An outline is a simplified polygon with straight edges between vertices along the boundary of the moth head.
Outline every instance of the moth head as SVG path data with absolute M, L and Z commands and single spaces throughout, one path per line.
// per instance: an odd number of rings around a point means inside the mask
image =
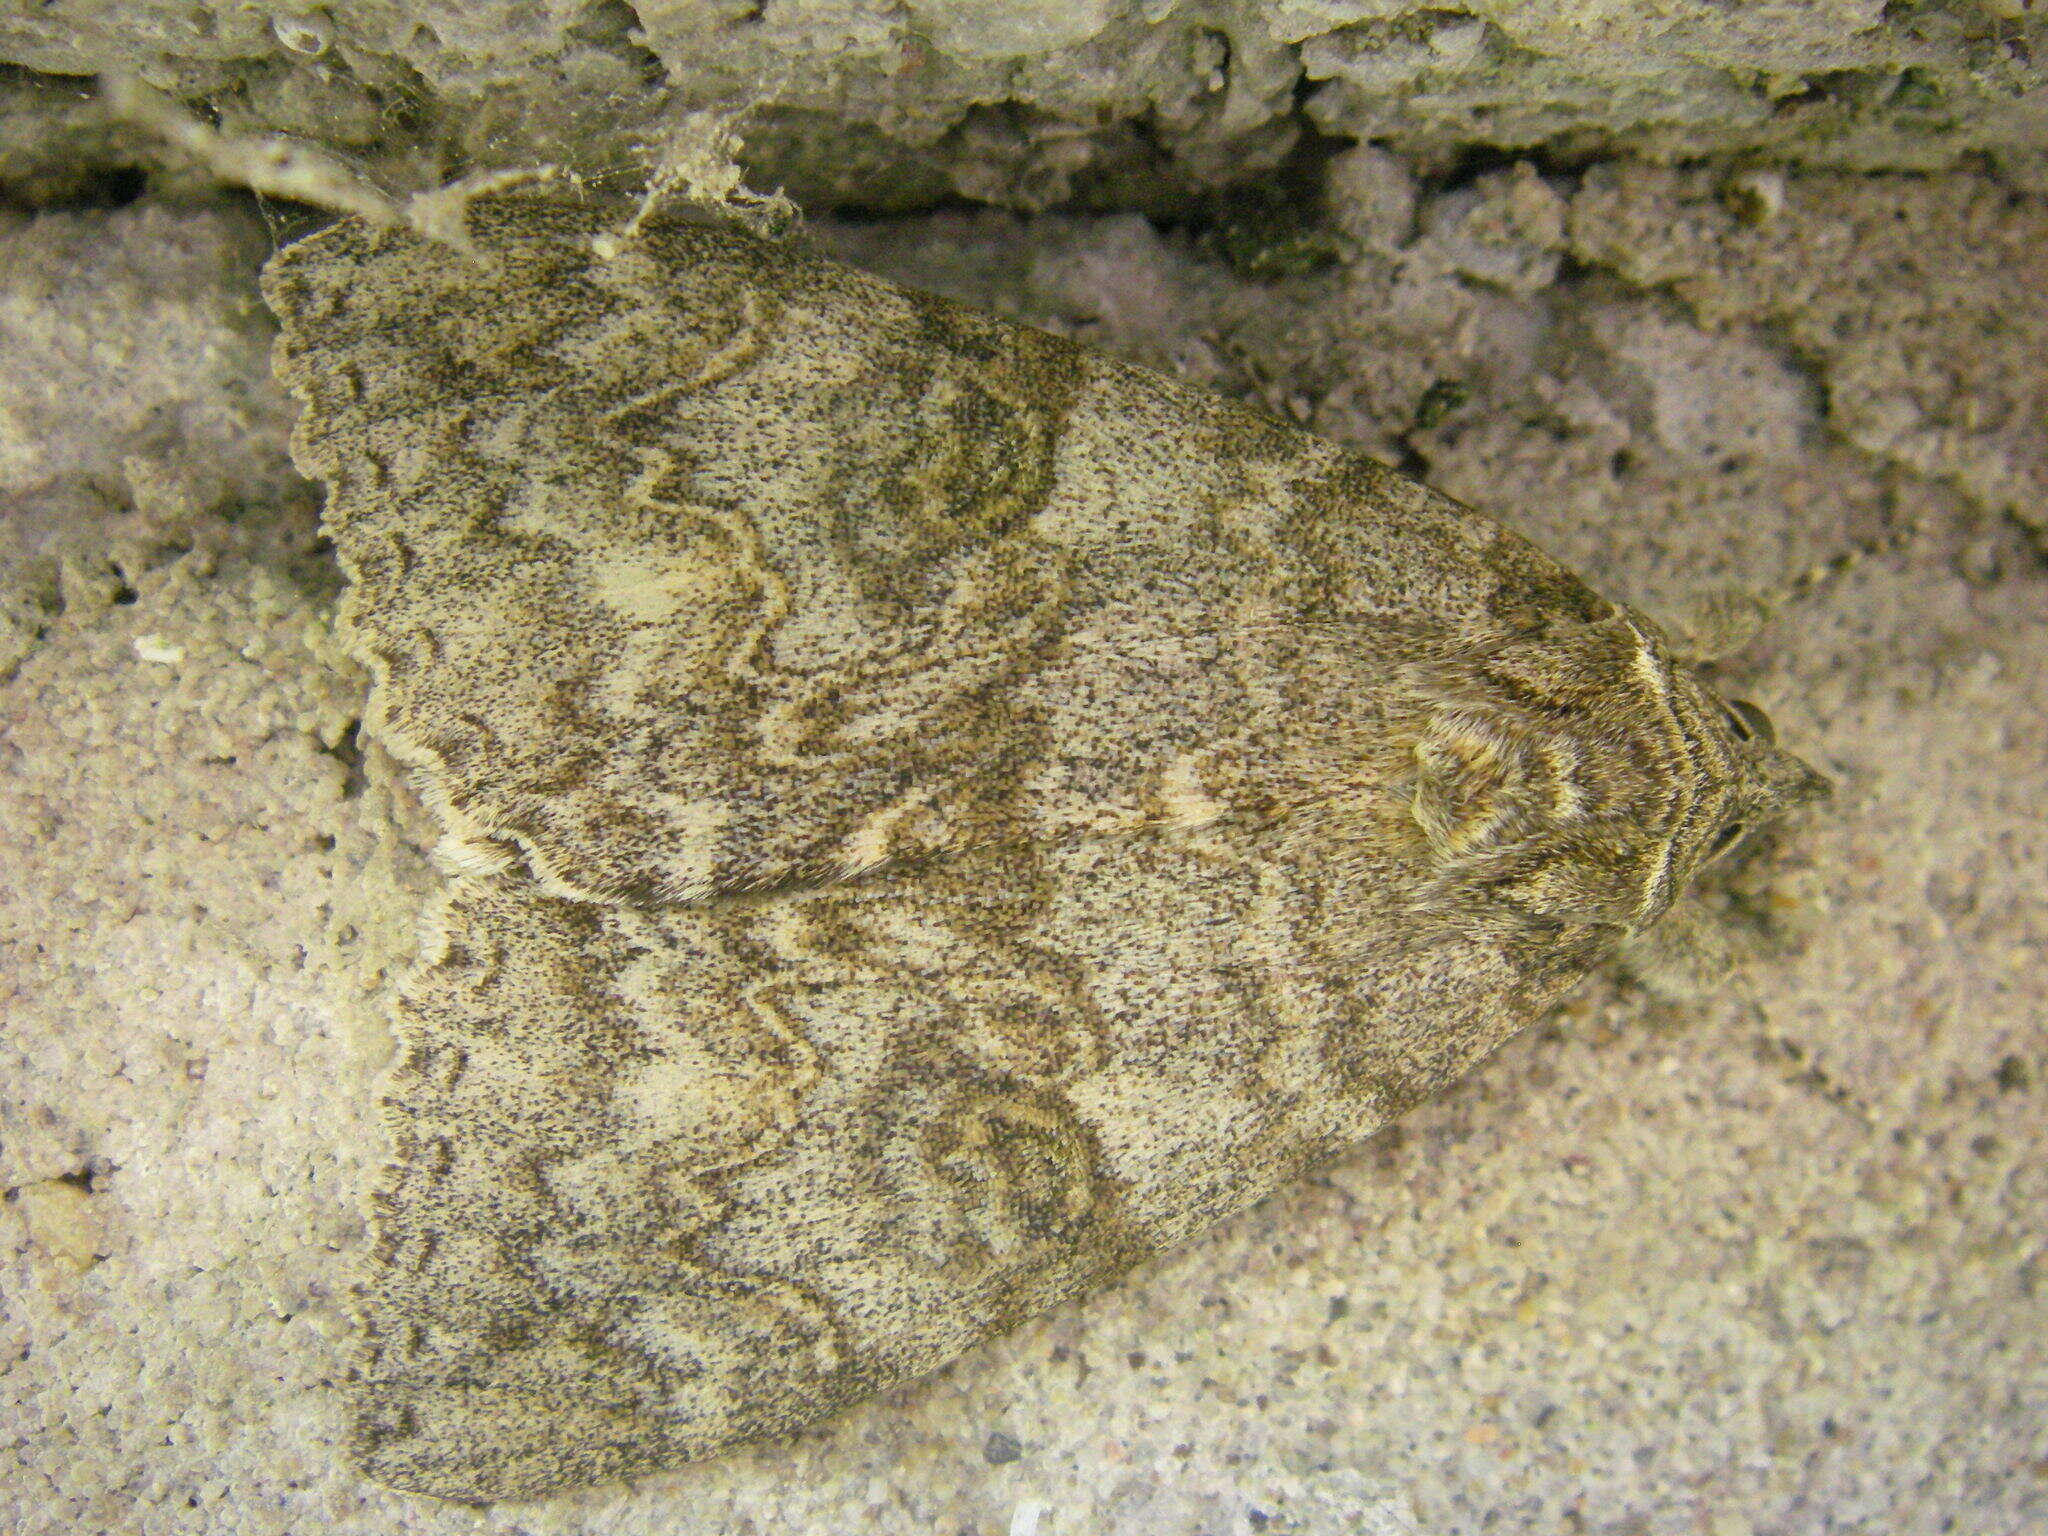
M 1769 718 L 1753 704 L 1724 702 L 1694 671 L 1673 661 L 1660 634 L 1646 620 L 1619 610 L 1597 621 L 1554 623 L 1408 669 L 1408 685 L 1427 699 L 1416 743 L 1410 805 L 1436 869 L 1428 899 L 1459 895 L 1499 901 L 1539 919 L 1640 929 L 1661 917 L 1697 870 L 1739 843 L 1749 830 L 1829 790 L 1825 779 L 1776 745 Z

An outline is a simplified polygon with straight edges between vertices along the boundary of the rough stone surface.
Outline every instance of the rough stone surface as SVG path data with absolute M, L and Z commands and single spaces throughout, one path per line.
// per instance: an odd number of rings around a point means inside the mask
M 200 511 L 113 571 L 126 483 L 10 491 L 6 510 L 98 506 L 65 554 L 9 543 L 9 589 L 36 588 L 36 634 L 1 695 L 0 1041 L 0 1525 L 26 1532 L 842 1532 L 1471 1532 L 1513 1528 L 1648 1532 L 2026 1530 L 2048 1523 L 2044 1132 L 2048 726 L 2048 574 L 2017 516 L 2040 522 L 2038 450 L 1992 415 L 1926 456 L 1867 432 L 1853 385 L 1934 356 L 2014 401 L 2048 397 L 2040 362 L 1983 320 L 2039 326 L 2041 288 L 1943 253 L 2041 216 L 1977 176 L 1713 187 L 1623 165 L 1551 181 L 1508 170 L 1457 206 L 1378 151 L 1333 165 L 1350 255 L 1314 272 L 1247 284 L 1210 248 L 1135 220 L 952 215 L 833 231 L 843 253 L 1167 366 L 1397 459 L 1517 523 L 1613 594 L 1677 619 L 1717 590 L 1776 611 L 1720 671 L 1841 784 L 1836 804 L 1733 873 L 1720 900 L 1749 964 L 1708 987 L 1601 981 L 1402 1126 L 1103 1297 L 1035 1324 L 810 1435 L 644 1483 L 479 1514 L 388 1495 L 346 1474 L 336 1456 L 341 1264 L 361 1233 L 353 1197 L 368 1170 L 380 995 L 426 883 L 403 798 L 346 732 L 361 695 L 325 639 L 334 581 L 310 555 L 304 502 Z M 64 386 L 105 397 L 49 462 L 102 465 L 85 436 L 137 400 L 182 400 L 176 352 Z M 224 234 L 206 331 L 241 336 L 255 275 Z M 63 223 L 36 245 L 38 266 L 101 259 Z M 47 367 L 42 334 L 0 359 L 8 380 Z M 1889 250 L 1885 207 L 1908 193 L 1913 250 Z M 93 213 L 110 242 L 147 213 Z M 275 439 L 241 471 L 267 487 Z M 191 285 L 173 251 L 160 293 Z
M 195 522 L 236 518 L 253 507 L 269 525 L 292 520 L 307 535 L 316 503 L 293 472 L 282 441 L 292 413 L 269 373 L 270 320 L 247 284 L 246 271 L 270 249 L 263 223 L 244 205 L 184 207 L 144 204 L 117 211 L 0 212 L 0 355 L 9 359 L 0 386 L 0 676 L 29 651 L 63 603 L 107 601 L 126 587 L 125 571 L 146 569 L 188 545 Z
M 270 248 L 266 230 L 243 206 L 209 212 L 143 204 L 115 212 L 0 213 L 0 345 L 9 357 L 34 363 L 0 376 L 0 495 L 32 498 L 90 486 L 109 508 L 151 500 L 168 516 L 167 498 L 181 500 L 186 514 L 213 511 L 230 496 L 273 501 L 292 476 L 276 440 L 292 416 L 269 377 L 270 323 L 259 301 L 253 303 L 242 274 Z M 137 486 L 138 477 L 157 481 L 153 491 Z M 163 484 L 173 469 L 185 484 Z
M 1572 159 L 1624 150 L 1665 160 L 1736 154 L 1855 169 L 1935 169 L 1978 152 L 2038 186 L 2048 171 L 2048 18 L 2022 0 L 1792 0 L 1768 6 L 1677 0 L 1651 7 L 1563 0 L 1469 0 L 1456 8 L 1404 0 L 1090 0 L 1022 7 L 979 0 L 763 0 L 594 0 L 543 6 L 212 0 L 59 0 L 0 8 L 0 60 L 55 77 L 126 71 L 216 114 L 229 129 L 293 132 L 357 157 L 394 184 L 416 189 L 468 168 L 554 161 L 600 177 L 627 170 L 677 110 L 748 106 L 751 169 L 763 184 L 785 183 L 805 206 L 911 207 L 953 197 L 1040 209 L 1080 196 L 1103 206 L 1171 206 L 1210 186 L 1265 174 L 1307 125 L 1450 165 L 1474 145 L 1538 150 Z M 9 114 L 27 113 L 83 145 L 90 134 L 69 103 L 14 94 L 0 100 L 0 177 L 21 170 L 6 153 Z
M 1726 6 L 1710 0 L 1670 0 L 1655 4 L 1474 0 L 1443 10 L 1372 0 L 1282 0 L 1274 9 L 1278 35 L 1299 42 L 1306 76 L 1326 83 L 1309 101 L 1310 116 L 1328 130 L 1426 155 L 1453 153 L 1475 139 L 1513 149 L 1547 146 L 1554 152 L 1620 147 L 1660 160 L 1753 154 L 1854 169 L 1919 169 L 1948 164 L 1965 143 L 2012 145 L 2017 159 L 2038 172 L 2044 107 L 2039 93 L 2040 17 L 2013 3 L 1885 5 L 1881 0 L 1814 0 L 1810 3 Z
M 1816 176 L 1792 180 L 1770 173 L 1675 172 L 1637 165 L 1602 167 L 1588 174 L 1572 206 L 1570 241 L 1574 255 L 1612 270 L 1636 286 L 1669 291 L 1709 335 L 1764 329 L 1823 384 L 1828 425 L 1870 456 L 1951 485 L 1988 512 L 2010 514 L 2048 532 L 2048 368 L 2048 201 L 2020 196 L 1986 177 Z

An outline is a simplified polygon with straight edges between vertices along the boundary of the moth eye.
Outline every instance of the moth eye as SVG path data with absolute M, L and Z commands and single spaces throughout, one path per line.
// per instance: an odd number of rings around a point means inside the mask
M 1745 824 L 1739 820 L 1726 825 L 1718 832 L 1709 846 L 1706 857 L 1710 860 L 1723 854 L 1739 840 L 1746 830 Z
M 1740 741 L 1760 740 L 1766 744 L 1776 744 L 1775 728 L 1768 715 L 1761 708 L 1746 700 L 1739 699 L 1726 702 L 1725 712 L 1730 728 Z

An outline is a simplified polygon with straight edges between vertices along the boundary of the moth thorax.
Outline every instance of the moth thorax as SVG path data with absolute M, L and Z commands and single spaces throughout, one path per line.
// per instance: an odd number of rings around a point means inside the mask
M 1542 918 L 1637 926 L 1659 915 L 1671 897 L 1671 786 L 1645 767 L 1646 743 L 1608 717 L 1462 706 L 1435 710 L 1413 749 L 1415 770 L 1410 805 L 1424 838 L 1439 892 L 1453 886 L 1501 899 Z

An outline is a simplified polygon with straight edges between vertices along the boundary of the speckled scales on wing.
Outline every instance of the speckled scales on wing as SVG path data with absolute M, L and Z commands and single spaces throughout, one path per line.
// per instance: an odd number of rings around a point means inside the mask
M 1382 848 L 1334 865 L 1282 830 L 1222 826 L 975 853 L 846 885 L 644 912 L 541 895 L 524 882 L 466 881 L 446 906 L 437 954 L 409 988 L 400 1028 L 410 1047 L 389 1101 L 398 1156 L 378 1203 L 378 1249 L 363 1308 L 372 1344 L 355 1391 L 354 1439 L 367 1468 L 398 1485 L 474 1498 L 625 1475 L 781 1431 L 937 1366 L 981 1338 L 1091 1288 L 1247 1205 L 1458 1074 L 1569 978 L 1534 979 L 1499 941 L 1400 923 L 1406 876 Z
M 281 371 L 308 402 L 297 450 L 332 486 L 328 525 L 355 584 L 345 619 L 377 673 L 383 734 L 430 772 L 429 788 L 459 834 L 516 838 L 540 876 L 567 893 L 669 900 L 869 867 L 904 854 L 1284 802 L 1308 791 L 1343 740 L 1316 737 L 1286 685 L 1304 624 L 1367 625 L 1370 654 L 1341 632 L 1326 643 L 1354 654 L 1332 733 L 1353 735 L 1404 658 L 1486 640 L 1530 614 L 1600 616 L 1612 608 L 1507 531 L 1333 446 L 1052 338 L 729 232 L 661 223 L 607 261 L 591 251 L 597 211 L 511 200 L 473 211 L 474 255 L 345 224 L 282 252 L 265 290 L 285 318 Z M 1297 761 L 1269 751 L 1282 719 Z
M 467 253 L 347 222 L 278 254 L 265 282 L 284 323 L 280 370 L 308 405 L 295 450 L 329 488 L 327 523 L 351 580 L 344 633 L 374 674 L 371 726 L 414 765 L 459 854 L 429 960 L 405 986 L 388 1104 L 394 1157 L 375 1202 L 351 1432 L 364 1467 L 395 1486 L 463 1498 L 503 1498 L 634 1474 L 784 1431 L 924 1370 L 1231 1214 L 1449 1082 L 1553 1001 L 1744 826 L 1813 794 L 1819 781 L 1672 659 L 1657 632 L 1497 525 L 1330 444 L 1055 339 L 735 234 L 654 219 L 629 237 L 598 209 L 500 197 L 472 206 Z

